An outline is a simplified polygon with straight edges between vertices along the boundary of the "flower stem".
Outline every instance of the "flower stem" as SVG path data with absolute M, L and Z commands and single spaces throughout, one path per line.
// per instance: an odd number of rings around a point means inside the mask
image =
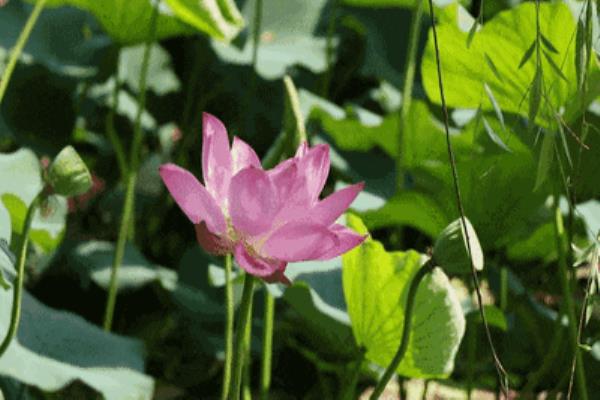
M 48 0 L 38 0 L 24 27 L 19 36 L 15 46 L 12 52 L 8 63 L 1 79 L 0 80 L 0 104 L 1 104 L 11 78 L 19 58 L 24 48 L 42 10 Z
M 249 274 L 245 274 L 244 284 L 241 302 L 239 310 L 235 335 L 233 364 L 232 369 L 232 378 L 228 395 L 229 400 L 239 400 L 245 354 L 246 349 L 244 345 L 247 326 L 250 322 L 250 317 L 251 313 L 255 280 L 253 276 Z
M 119 98 L 119 94 L 121 83 L 120 81 L 119 70 L 121 49 L 117 49 L 117 53 L 116 60 L 117 70 L 115 74 L 113 93 L 112 91 L 111 107 L 107 116 L 106 123 L 106 134 L 115 152 L 118 167 L 121 175 L 121 179 L 126 179 L 128 167 L 124 149 L 121 141 L 117 134 L 115 126 L 115 117 L 118 111 Z
M 265 300 L 264 307 L 265 305 L 263 328 L 262 358 L 261 375 L 260 398 L 262 400 L 267 400 L 271 381 L 272 355 L 273 327 L 274 323 L 275 301 L 273 295 L 265 288 L 264 292 Z
M 105 331 L 111 331 L 118 288 L 118 274 L 123 258 L 127 237 L 133 214 L 133 199 L 135 192 L 136 172 L 130 172 L 127 180 L 125 198 L 116 247 L 114 255 L 109 287 L 109 291 L 105 310 L 103 327 Z
M 577 323 L 576 314 L 567 262 L 565 237 L 565 233 L 562 214 L 559 204 L 559 196 L 558 191 L 554 197 L 554 230 L 558 254 L 559 272 L 559 277 L 562 289 L 565 306 L 565 310 L 568 321 L 568 327 L 569 339 L 575 356 L 576 364 L 576 380 L 579 399 L 585 400 L 589 399 L 586 387 L 586 383 L 583 360 L 579 347 L 577 329 Z
M 403 138 L 406 132 L 408 132 L 407 126 L 412 100 L 412 95 L 415 77 L 417 62 L 417 53 L 419 40 L 420 36 L 424 10 L 424 0 L 416 0 L 415 8 L 412 13 L 409 37 L 409 44 L 406 55 L 407 59 L 404 74 L 404 78 L 402 96 L 402 102 L 400 110 L 400 119 L 399 123 L 400 139 L 399 155 L 397 158 L 397 178 L 398 190 L 404 186 L 404 177 L 403 170 L 406 160 L 402 152 L 404 147 Z
M 418 288 L 420 283 L 427 274 L 432 271 L 434 264 L 429 260 L 418 270 L 411 282 L 406 300 L 405 313 L 402 335 L 401 341 L 398 349 L 395 355 L 377 384 L 373 392 L 370 397 L 370 400 L 377 400 L 381 394 L 397 369 L 405 354 L 410 340 L 410 333 L 412 322 L 412 316 L 414 304 Z
M 225 292 L 226 314 L 225 345 L 225 358 L 223 374 L 222 390 L 221 399 L 226 400 L 228 396 L 228 392 L 231 379 L 232 355 L 233 345 L 234 313 L 233 283 L 231 279 L 232 271 L 232 257 L 230 253 L 225 256 Z
M 24 271 L 30 232 L 34 215 L 44 195 L 44 190 L 37 195 L 28 208 L 22 234 L 17 263 L 17 274 L 16 281 L 13 287 L 13 301 L 11 313 L 11 318 L 9 327 L 5 337 L 0 345 L 0 358 L 5 353 L 17 333 L 20 319 L 22 294 L 24 279 Z
M 252 312 L 252 307 L 250 308 L 249 323 L 245 326 L 244 341 L 244 364 L 243 368 L 242 389 L 242 400 L 251 400 L 252 396 L 251 395 L 251 348 Z
M 135 187 L 137 178 L 137 172 L 139 165 L 139 157 L 142 135 L 141 118 L 145 107 L 146 85 L 151 48 L 155 38 L 156 30 L 156 23 L 158 12 L 159 1 L 153 8 L 150 24 L 151 33 L 146 43 L 141 67 L 138 100 L 138 107 L 134 127 L 134 135 L 131 147 L 130 159 L 126 183 L 125 197 L 113 262 L 111 273 L 110 283 L 104 317 L 103 327 L 105 331 L 111 331 L 118 288 L 118 274 L 123 258 L 127 238 L 132 231 L 134 216 Z

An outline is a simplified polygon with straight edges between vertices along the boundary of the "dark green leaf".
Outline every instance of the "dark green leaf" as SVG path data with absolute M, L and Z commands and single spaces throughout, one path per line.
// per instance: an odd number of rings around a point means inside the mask
M 547 37 L 542 33 L 541 36 L 541 41 L 544 46 L 550 51 L 553 53 L 558 54 L 559 54 L 559 52 Z
M 504 82 L 504 81 L 492 59 L 491 59 L 487 53 L 485 53 L 484 56 L 485 60 L 487 64 L 494 74 L 499 81 Z
M 479 25 L 477 20 L 474 20 L 472 25 L 469 31 L 467 39 L 467 47 L 471 47 L 470 46 L 476 33 L 478 29 Z
M 567 78 L 562 71 L 554 61 L 549 53 L 545 51 L 543 51 L 544 54 L 549 64 L 552 68 L 560 77 L 562 79 L 566 82 L 568 82 Z
M 534 124 L 536 117 L 538 113 L 541 101 L 542 95 L 542 82 L 543 76 L 539 68 L 531 84 L 529 96 L 529 109 L 528 116 L 530 123 Z
M 536 41 L 533 41 L 531 45 L 525 52 L 522 57 L 518 67 L 520 70 L 531 57 L 536 47 Z

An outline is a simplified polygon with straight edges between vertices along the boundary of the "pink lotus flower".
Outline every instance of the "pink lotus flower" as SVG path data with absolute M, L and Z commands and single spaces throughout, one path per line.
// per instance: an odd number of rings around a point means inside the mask
M 160 175 L 175 201 L 194 225 L 198 242 L 209 253 L 221 255 L 233 252 L 238 265 L 247 272 L 268 282 L 280 282 L 290 284 L 284 273 L 288 262 L 331 259 L 359 245 L 366 238 L 335 222 L 349 206 L 363 188 L 363 183 L 352 185 L 334 193 L 323 200 L 319 200 L 319 195 L 325 185 L 330 166 L 328 145 L 319 145 L 309 148 L 305 142 L 299 147 L 295 156 L 282 162 L 273 169 L 263 170 L 258 157 L 252 148 L 236 136 L 230 149 L 226 129 L 220 120 L 206 112 L 203 116 L 203 136 L 202 165 L 204 180 L 204 186 L 188 171 L 173 164 L 165 164 L 160 167 Z

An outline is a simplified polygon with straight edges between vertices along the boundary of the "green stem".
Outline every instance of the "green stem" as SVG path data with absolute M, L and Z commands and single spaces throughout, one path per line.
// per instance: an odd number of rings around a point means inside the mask
M 116 60 L 117 69 L 115 75 L 115 79 L 112 97 L 111 107 L 107 116 L 106 125 L 106 133 L 115 153 L 121 177 L 124 180 L 127 175 L 128 168 L 124 149 L 122 143 L 117 134 L 115 126 L 115 118 L 118 111 L 120 84 L 119 68 L 120 62 L 120 48 L 117 51 L 117 62 Z
M 125 198 L 123 208 L 116 246 L 114 255 L 103 325 L 104 330 L 111 331 L 118 288 L 118 273 L 121 265 L 128 236 L 133 237 L 133 230 L 135 195 L 135 186 L 137 178 L 137 172 L 139 165 L 139 157 L 142 135 L 141 118 L 145 107 L 146 85 L 151 49 L 156 33 L 156 24 L 159 2 L 155 6 L 152 13 L 150 24 L 151 34 L 146 42 L 145 47 L 140 75 L 138 102 L 138 107 L 134 127 L 134 135 L 131 147 L 129 167 L 126 182 Z
M 34 8 L 18 38 L 15 46 L 10 56 L 8 63 L 1 79 L 0 80 L 0 104 L 1 104 L 11 78 L 19 58 L 22 53 L 24 48 L 42 10 L 48 0 L 38 0 L 35 5 Z
M 244 339 L 247 325 L 250 324 L 250 318 L 252 306 L 255 278 L 249 274 L 245 274 L 244 284 L 241 302 L 239 310 L 235 335 L 233 364 L 232 369 L 232 379 L 228 395 L 230 400 L 239 400 L 240 396 L 240 388 L 241 386 L 245 352 Z
M 508 269 L 505 265 L 500 268 L 500 309 L 505 312 L 508 305 Z
M 146 102 L 147 78 L 149 68 L 149 64 L 153 42 L 155 41 L 158 12 L 160 1 L 154 6 L 151 16 L 150 25 L 151 32 L 150 36 L 146 42 L 143 56 L 139 82 L 138 104 L 138 108 L 134 124 L 134 129 L 132 143 L 130 151 L 130 166 L 131 170 L 137 171 L 139 166 L 140 154 L 140 149 L 142 141 L 142 136 L 143 130 L 141 125 L 141 121 Z
M 412 324 L 412 315 L 417 291 L 420 283 L 427 274 L 432 271 L 434 266 L 430 259 L 417 272 L 411 282 L 406 300 L 405 313 L 402 335 L 399 347 L 391 362 L 380 379 L 370 397 L 370 400 L 377 400 L 396 371 L 406 352 L 410 339 L 410 332 Z
M 578 342 L 577 331 L 577 323 L 575 307 L 568 268 L 566 254 L 565 232 L 561 210 L 559 204 L 559 194 L 558 190 L 554 197 L 554 230 L 558 254 L 559 272 L 559 276 L 565 304 L 565 309 L 568 319 L 568 327 L 569 339 L 575 356 L 576 364 L 576 380 L 579 399 L 584 400 L 588 399 L 587 389 L 583 361 Z
M 5 353 L 17 333 L 20 319 L 22 294 L 25 271 L 24 272 L 27 253 L 27 248 L 29 240 L 29 235 L 35 213 L 44 195 L 44 190 L 37 195 L 28 208 L 22 234 L 17 263 L 17 273 L 16 282 L 13 288 L 13 301 L 11 313 L 11 318 L 9 327 L 5 337 L 0 345 L 0 358 Z
M 264 292 L 264 304 L 265 308 L 264 313 L 263 331 L 262 354 L 260 393 L 260 400 L 267 400 L 270 388 L 271 379 L 272 357 L 273 328 L 274 324 L 275 300 L 272 294 L 265 287 Z
M 293 80 L 288 75 L 284 75 L 284 83 L 287 95 L 286 97 L 290 113 L 293 120 L 293 140 L 292 147 L 297 147 L 301 142 L 307 141 L 307 137 L 304 120 L 301 109 L 298 93 Z
M 226 314 L 225 345 L 225 357 L 223 377 L 221 399 L 226 400 L 227 399 L 229 387 L 231 379 L 232 355 L 233 345 L 234 313 L 233 283 L 231 278 L 232 272 L 232 257 L 230 253 L 225 256 L 225 292 Z
M 345 385 L 345 389 L 344 389 L 342 394 L 341 399 L 348 400 L 352 400 L 356 398 L 356 389 L 362 368 L 365 356 L 365 352 L 364 351 L 360 353 L 359 359 L 357 359 L 352 367 L 350 376 L 348 380 Z
M 404 72 L 404 79 L 402 97 L 402 104 L 400 109 L 399 144 L 400 142 L 399 154 L 397 158 L 397 181 L 398 189 L 401 190 L 404 184 L 403 173 L 403 169 L 405 162 L 402 151 L 404 146 L 403 142 L 404 132 L 407 132 L 408 119 L 411 107 L 414 82 L 417 63 L 417 53 L 424 10 L 424 0 L 418 0 L 415 8 L 412 13 L 411 23 L 409 37 L 409 45 L 407 51 L 407 59 Z
M 125 194 L 125 198 L 114 256 L 110 279 L 109 289 L 105 311 L 103 327 L 105 331 L 111 331 L 118 288 L 118 274 L 122 261 L 130 225 L 132 220 L 133 210 L 133 200 L 135 192 L 136 172 L 130 172 L 127 181 Z
M 244 361 L 243 371 L 242 388 L 242 400 L 251 400 L 251 341 L 252 319 L 252 306 L 250 310 L 249 323 L 245 326 L 244 343 L 244 354 L 245 352 Z
M 334 50 L 333 37 L 335 33 L 336 27 L 337 16 L 338 0 L 333 0 L 330 13 L 327 30 L 326 43 L 326 61 L 327 69 L 323 79 L 321 90 L 321 97 L 326 98 L 328 97 L 329 92 L 333 75 L 334 61 L 333 63 Z
M 256 67 L 258 56 L 258 51 L 260 39 L 262 19 L 262 11 L 263 9 L 262 0 L 255 0 L 254 16 L 253 27 L 253 44 L 251 64 L 254 70 Z

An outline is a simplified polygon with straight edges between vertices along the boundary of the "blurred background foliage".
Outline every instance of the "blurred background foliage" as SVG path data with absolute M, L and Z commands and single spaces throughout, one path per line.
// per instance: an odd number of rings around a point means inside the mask
M 326 191 L 361 180 L 367 187 L 351 207 L 385 249 L 427 253 L 434 239 L 457 215 L 454 189 L 447 156 L 429 20 L 426 16 L 418 35 L 416 79 L 406 120 L 400 113 L 413 0 L 264 0 L 256 66 L 252 66 L 255 0 L 162 0 L 152 33 L 152 0 L 50 0 L 31 35 L 0 108 L 0 203 L 1 271 L 9 281 L 14 270 L 12 255 L 22 230 L 26 208 L 42 185 L 40 159 L 54 156 L 68 143 L 76 147 L 92 171 L 95 187 L 83 196 L 46 205 L 34 223 L 18 349 L 0 360 L 0 387 L 6 399 L 90 398 L 99 392 L 108 399 L 151 398 L 165 400 L 218 398 L 222 370 L 224 313 L 222 260 L 206 255 L 196 244 L 193 228 L 168 196 L 158 176 L 158 165 L 171 160 L 201 176 L 201 112 L 208 111 L 224 121 L 230 133 L 248 141 L 262 157 L 285 127 L 283 75 L 288 74 L 295 80 L 312 143 L 330 143 L 333 168 Z M 541 2 L 540 25 L 546 41 L 542 62 L 546 91 L 541 111 L 532 119 L 527 111 L 537 64 L 525 57 L 535 37 L 535 3 L 515 0 L 451 2 L 436 1 L 444 79 L 451 116 L 451 132 L 466 213 L 478 232 L 486 258 L 484 297 L 493 337 L 515 390 L 528 396 L 565 390 L 571 357 L 560 282 L 550 196 L 563 191 L 568 177 L 570 191 L 561 204 L 571 241 L 570 266 L 595 240 L 600 227 L 600 79 L 595 51 L 589 66 L 587 97 L 582 100 L 575 63 L 577 19 L 585 1 Z M 342 279 L 341 258 L 289 267 L 292 288 L 270 287 L 277 299 L 272 399 L 339 399 L 361 351 L 354 342 Z M 142 161 L 135 191 L 135 222 L 122 266 L 113 335 L 99 330 L 126 186 L 106 130 L 113 129 L 128 150 L 133 136 L 144 42 L 153 38 L 145 109 L 140 120 L 143 131 Z M 429 393 L 444 398 L 466 398 L 466 390 L 477 389 L 475 398 L 491 398 L 499 386 L 473 298 L 473 284 L 468 276 L 450 276 L 468 325 L 453 368 L 431 375 L 403 367 L 409 376 L 446 379 L 428 382 Z M 31 10 L 33 1 L 9 0 L 0 9 L 0 71 Z M 600 315 L 596 306 L 584 331 L 584 359 L 589 394 L 600 393 Z M 571 269 L 576 304 L 582 305 L 588 268 Z M 374 384 L 379 368 L 371 364 L 359 371 L 358 385 L 361 391 Z M 252 351 L 259 352 L 262 324 L 262 301 L 256 301 Z M 10 293 L 0 289 L 0 331 L 8 327 Z M 422 389 L 413 381 L 403 381 L 402 390 L 414 395 Z M 584 148 L 576 137 L 585 123 L 590 127 Z M 250 364 L 250 378 L 257 383 L 259 361 Z M 598 50 L 597 14 L 594 10 L 594 46 Z M 475 19 L 483 23 L 467 45 Z M 118 108 L 110 111 L 116 94 Z

